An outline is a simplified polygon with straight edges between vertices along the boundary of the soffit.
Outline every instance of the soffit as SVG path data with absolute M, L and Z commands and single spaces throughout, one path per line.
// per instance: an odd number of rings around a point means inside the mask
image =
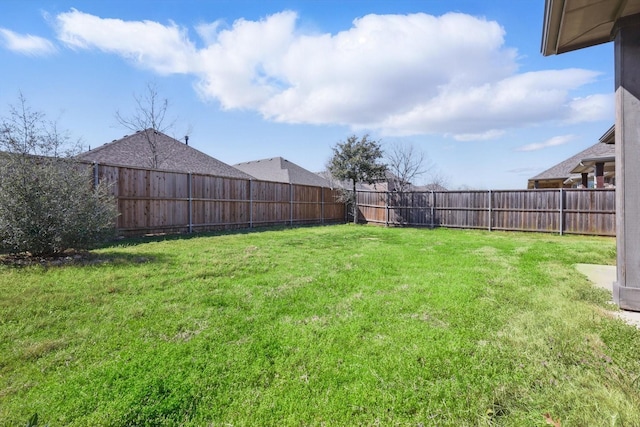
M 545 0 L 545 10 L 542 43 L 542 52 L 544 56 L 567 52 L 611 41 L 615 22 L 619 19 L 640 13 L 640 0 Z

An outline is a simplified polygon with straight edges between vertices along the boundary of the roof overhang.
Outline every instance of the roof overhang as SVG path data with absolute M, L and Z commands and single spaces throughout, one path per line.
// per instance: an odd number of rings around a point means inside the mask
M 569 172 L 573 174 L 584 173 L 588 173 L 593 171 L 597 163 L 604 163 L 604 172 L 611 172 L 615 171 L 615 156 L 604 156 L 600 157 L 596 157 L 583 159 L 577 166 Z
M 545 5 L 541 51 L 544 56 L 563 53 L 612 41 L 614 36 L 613 32 L 615 23 L 619 19 L 640 13 L 640 0 L 545 0 Z
M 604 133 L 601 137 L 600 136 L 599 142 L 609 144 L 615 144 L 615 124 Z

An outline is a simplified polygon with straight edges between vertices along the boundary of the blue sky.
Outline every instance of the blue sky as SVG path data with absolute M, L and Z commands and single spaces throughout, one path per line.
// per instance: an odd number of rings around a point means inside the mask
M 314 172 L 323 170 L 335 144 L 354 134 L 368 134 L 386 146 L 406 143 L 425 153 L 451 188 L 498 189 L 526 188 L 527 179 L 593 144 L 614 123 L 613 47 L 611 43 L 557 56 L 544 58 L 540 53 L 544 0 L 540 0 L 306 1 L 251 1 L 131 0 L 125 1 L 1 0 L 0 11 L 0 115 L 5 116 L 21 91 L 34 109 L 42 111 L 87 146 L 95 147 L 130 133 L 115 120 L 117 110 L 124 116 L 134 114 L 134 95 L 143 95 L 149 84 L 155 85 L 161 97 L 169 100 L 169 116 L 176 119 L 171 134 L 179 139 L 188 133 L 190 145 L 228 164 L 280 156 Z

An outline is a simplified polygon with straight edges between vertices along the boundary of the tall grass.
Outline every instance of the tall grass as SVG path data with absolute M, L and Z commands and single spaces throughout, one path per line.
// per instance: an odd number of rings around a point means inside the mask
M 614 263 L 615 240 L 600 238 L 445 230 L 390 229 L 347 225 L 125 242 L 93 252 L 95 259 L 88 263 L 53 267 L 0 267 L 0 425 L 23 425 L 34 412 L 49 425 L 237 425 L 512 425 L 615 426 L 640 425 L 640 332 L 609 315 L 608 294 L 591 286 L 573 267 L 574 263 Z

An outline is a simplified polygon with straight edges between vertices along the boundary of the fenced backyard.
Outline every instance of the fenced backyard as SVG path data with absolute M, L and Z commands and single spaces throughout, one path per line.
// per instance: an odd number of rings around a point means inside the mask
M 347 221 L 350 211 L 340 199 L 340 190 L 320 187 L 157 170 L 93 163 L 94 181 L 108 183 L 117 202 L 120 215 L 117 220 L 118 231 L 125 236 L 166 233 L 181 233 L 278 225 L 297 225 L 339 223 Z M 522 231 L 611 236 L 615 236 L 615 189 L 543 189 L 535 190 L 438 191 L 408 192 L 357 191 L 359 222 L 388 226 L 424 227 L 435 228 L 439 227 L 511 231 Z
M 398 193 L 394 192 L 358 191 L 357 196 L 359 211 L 359 221 L 389 226 L 439 227 L 494 230 L 549 232 L 563 234 L 574 234 L 615 236 L 615 189 L 545 189 L 539 190 L 438 191 Z
M 412 193 L 359 192 L 361 220 L 384 227 L 291 227 L 268 230 L 110 242 L 82 258 L 68 257 L 66 264 L 35 264 L 17 268 L 0 264 L 0 367 L 0 425 L 21 425 L 37 416 L 46 425 L 536 425 L 540 424 L 601 425 L 600 420 L 620 419 L 624 425 L 640 425 L 637 354 L 640 347 L 639 333 L 610 314 L 610 294 L 594 287 L 575 271 L 574 263 L 615 263 L 615 240 L 604 237 L 454 230 L 464 228 L 594 234 L 614 233 L 614 190 L 541 190 L 537 191 L 464 191 Z M 93 181 L 109 183 L 119 207 L 118 229 L 126 235 L 283 225 L 345 222 L 346 208 L 331 189 L 95 164 Z

